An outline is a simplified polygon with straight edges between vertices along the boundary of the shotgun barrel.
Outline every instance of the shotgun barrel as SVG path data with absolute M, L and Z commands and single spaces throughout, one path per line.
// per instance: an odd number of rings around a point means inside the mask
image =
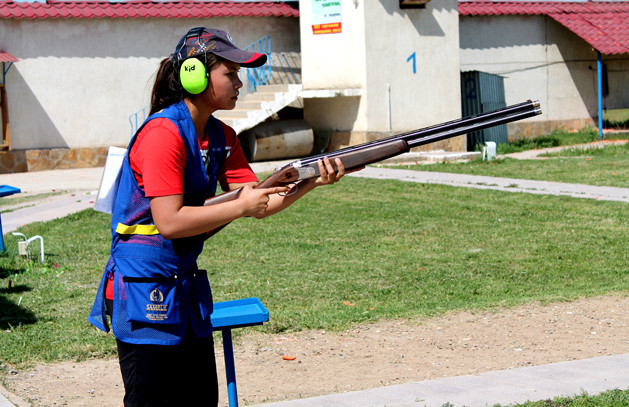
M 539 101 L 528 100 L 528 101 L 509 106 L 499 109 L 466 117 L 461 119 L 451 121 L 373 141 L 348 147 L 331 152 L 312 156 L 300 160 L 295 162 L 305 165 L 312 163 L 324 157 L 332 158 L 370 146 L 375 146 L 397 140 L 401 139 L 406 141 L 417 140 L 411 148 L 417 146 L 431 143 L 459 135 L 510 122 L 519 120 L 541 114 L 541 110 Z M 432 138 L 427 138 L 430 136 L 436 136 Z
M 499 125 L 531 117 L 542 113 L 539 101 L 528 101 L 500 109 L 452 121 L 394 136 L 310 157 L 292 162 L 279 169 L 270 181 L 275 182 L 281 179 L 278 173 L 284 171 L 286 179 L 285 184 L 278 184 L 263 182 L 262 187 L 282 185 L 300 180 L 319 176 L 317 161 L 325 157 L 330 158 L 336 171 L 336 165 L 331 158 L 340 158 L 346 169 L 350 169 L 374 163 L 409 151 L 413 148 L 472 132 Z M 298 173 L 295 179 L 294 170 Z

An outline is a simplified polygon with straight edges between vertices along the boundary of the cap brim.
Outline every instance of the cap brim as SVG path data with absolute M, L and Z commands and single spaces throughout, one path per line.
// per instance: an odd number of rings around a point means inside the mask
M 255 68 L 264 65 L 267 61 L 267 55 L 255 52 L 251 52 L 238 49 L 234 49 L 232 50 L 216 52 L 214 53 L 220 57 L 239 64 L 244 67 Z

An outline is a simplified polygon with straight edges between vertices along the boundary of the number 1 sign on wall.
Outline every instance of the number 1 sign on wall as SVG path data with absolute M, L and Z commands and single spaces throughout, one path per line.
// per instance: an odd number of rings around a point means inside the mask
M 408 62 L 412 60 L 412 64 L 413 74 L 416 74 L 416 52 L 414 52 L 407 58 L 406 62 Z

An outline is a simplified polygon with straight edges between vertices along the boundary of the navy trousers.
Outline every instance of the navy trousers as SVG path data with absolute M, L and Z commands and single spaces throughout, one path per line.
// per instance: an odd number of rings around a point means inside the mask
M 218 403 L 218 383 L 213 339 L 211 335 L 204 338 L 198 338 L 193 331 L 189 331 L 182 344 L 173 346 L 149 345 L 138 345 L 117 341 L 119 361 L 125 389 L 124 407 L 163 407 L 186 406 L 201 406 L 216 407 Z

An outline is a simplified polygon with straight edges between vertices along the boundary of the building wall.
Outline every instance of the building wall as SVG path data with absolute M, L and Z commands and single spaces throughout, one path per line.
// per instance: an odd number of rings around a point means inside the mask
M 299 51 L 298 18 L 216 18 L 199 20 L 159 19 L 120 19 L 0 20 L 0 48 L 18 57 L 20 61 L 13 64 L 7 75 L 6 81 L 11 129 L 11 148 L 16 149 L 71 149 L 117 145 L 126 145 L 130 137 L 129 115 L 148 105 L 153 81 L 160 61 L 172 52 L 180 37 L 193 27 L 206 26 L 225 29 L 240 47 L 244 47 L 265 35 L 271 35 L 273 49 L 279 51 Z
M 313 35 L 312 27 L 312 0 L 301 0 L 300 4 L 303 83 L 305 89 L 335 88 L 340 89 L 360 89 L 360 96 L 311 99 L 304 101 L 306 119 L 318 130 L 332 132 L 332 147 L 354 144 L 389 135 L 423 127 L 461 117 L 459 77 L 458 8 L 456 0 L 430 1 L 425 9 L 399 9 L 399 3 L 379 0 L 341 1 L 342 33 Z M 460 137 L 439 147 L 457 150 L 464 150 L 464 140 Z
M 460 16 L 460 27 L 461 71 L 476 70 L 499 75 L 504 77 L 507 105 L 530 99 L 540 100 L 543 114 L 527 121 L 554 123 L 554 127 L 561 127 L 562 122 L 567 128 L 591 126 L 598 114 L 597 92 L 596 53 L 588 43 L 550 17 L 542 16 Z M 604 55 L 603 61 L 607 63 L 610 74 L 610 95 L 604 99 L 608 109 L 629 106 L 627 72 L 629 64 L 625 58 Z
M 304 89 L 357 89 L 364 96 L 367 71 L 364 34 L 365 18 L 365 9 L 364 2 L 341 1 L 341 13 L 342 33 L 314 35 L 312 30 L 313 16 L 312 3 L 317 0 L 300 0 L 300 28 L 302 71 L 302 82 Z M 363 96 L 337 98 L 317 98 L 304 100 L 304 117 L 318 133 L 339 130 L 364 130 L 367 125 L 361 103 Z
M 525 16 L 459 17 L 456 0 L 431 0 L 425 9 L 399 9 L 398 2 L 379 0 L 341 1 L 342 33 L 314 35 L 312 31 L 312 0 L 300 0 L 301 18 L 221 18 L 198 20 L 154 19 L 118 19 L 0 20 L 0 48 L 18 57 L 6 76 L 12 148 L 21 154 L 7 157 L 0 152 L 0 167 L 38 168 L 102 165 L 107 145 L 126 145 L 130 136 L 129 115 L 148 105 L 153 78 L 161 59 L 170 54 L 178 40 L 189 28 L 202 25 L 226 29 L 240 46 L 245 46 L 270 33 L 274 51 L 301 51 L 303 84 L 306 89 L 352 90 L 355 96 L 305 99 L 304 116 L 318 133 L 331 135 L 331 149 L 354 144 L 458 118 L 461 114 L 459 71 L 477 70 L 502 75 L 505 79 L 507 105 L 529 99 L 540 99 L 545 114 L 510 126 L 516 133 L 533 134 L 564 125 L 570 128 L 592 125 L 597 114 L 596 87 L 596 54 L 587 43 L 553 20 L 544 16 Z M 629 61 L 625 55 L 602 57 L 607 66 L 610 92 L 603 100 L 607 109 L 629 106 Z M 429 147 L 433 149 L 465 150 L 465 140 L 461 137 Z

